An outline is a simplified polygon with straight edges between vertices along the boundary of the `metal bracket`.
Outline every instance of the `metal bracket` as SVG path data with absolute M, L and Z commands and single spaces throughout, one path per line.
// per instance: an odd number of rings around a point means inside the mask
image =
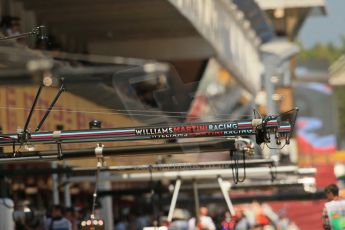
M 234 216 L 236 215 L 235 210 L 230 198 L 228 191 L 230 190 L 231 186 L 229 187 L 225 185 L 223 180 L 221 176 L 218 176 L 218 181 L 220 188 L 225 200 L 231 215 Z
M 254 153 L 254 143 L 249 139 L 241 138 L 239 138 L 235 140 L 235 147 L 237 151 L 243 152 L 243 151 L 247 153 L 249 155 L 253 155 Z
M 103 158 L 103 151 L 104 145 L 99 143 L 97 143 L 95 150 L 95 154 L 96 158 Z
M 57 142 L 58 154 L 57 158 L 59 159 L 57 160 L 63 160 L 63 154 L 61 142 Z
M 60 141 L 61 134 L 61 130 L 55 130 L 57 131 L 53 131 L 52 135 L 55 140 Z
M 97 167 L 100 168 L 103 166 L 104 166 L 104 160 L 103 151 L 104 145 L 100 143 L 97 143 L 96 147 L 95 148 L 95 155 L 98 161 L 97 162 Z
M 57 145 L 58 153 L 57 159 L 60 160 L 64 159 L 63 158 L 62 146 L 60 138 L 61 138 L 61 130 L 56 130 L 55 132 L 54 130 L 52 135 L 54 139 L 55 140 Z
M 178 196 L 182 181 L 181 178 L 178 178 L 176 181 L 173 194 L 169 210 L 167 221 L 170 223 L 172 222 L 174 211 L 175 209 Z

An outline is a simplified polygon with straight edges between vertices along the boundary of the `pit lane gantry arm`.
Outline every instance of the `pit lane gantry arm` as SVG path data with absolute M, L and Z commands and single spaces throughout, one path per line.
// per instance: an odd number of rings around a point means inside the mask
M 243 120 L 216 122 L 191 123 L 179 124 L 171 126 L 145 126 L 107 129 L 87 130 L 78 130 L 43 132 L 27 133 L 23 134 L 22 132 L 10 134 L 2 134 L 0 137 L 0 146 L 31 143 L 48 144 L 55 144 L 57 140 L 61 143 L 103 142 L 125 141 L 163 139 L 187 138 L 204 137 L 224 137 L 251 136 L 255 135 L 258 143 L 258 137 L 260 137 L 261 141 L 266 143 L 270 141 L 270 135 L 274 134 L 277 142 L 284 138 L 288 143 L 292 129 L 292 125 L 288 122 L 279 122 L 274 116 L 261 119 Z

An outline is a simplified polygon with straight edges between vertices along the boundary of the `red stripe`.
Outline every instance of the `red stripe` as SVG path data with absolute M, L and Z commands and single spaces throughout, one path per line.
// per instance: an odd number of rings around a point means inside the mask
M 239 126 L 252 126 L 252 124 L 239 124 Z
M 136 133 L 132 132 L 119 132 L 115 133 L 111 133 L 97 134 L 80 134 L 69 136 L 71 135 L 61 135 L 62 138 L 67 137 L 77 137 L 92 136 L 110 136 L 115 134 L 117 135 L 132 134 L 134 135 Z
M 133 134 L 134 136 L 135 132 L 112 132 L 110 133 L 105 133 L 89 134 L 77 134 L 71 135 L 63 134 L 62 133 L 61 138 L 72 137 L 78 137 L 99 136 L 110 136 L 116 134 L 116 135 Z M 54 137 L 51 135 L 49 136 L 35 136 L 31 138 L 33 139 L 49 139 Z
M 46 139 L 53 138 L 51 134 L 50 136 L 34 136 L 30 138 L 32 139 Z

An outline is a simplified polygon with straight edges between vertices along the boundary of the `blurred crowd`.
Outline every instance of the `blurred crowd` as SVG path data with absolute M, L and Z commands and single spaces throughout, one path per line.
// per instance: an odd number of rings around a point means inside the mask
M 285 209 L 279 210 L 277 213 L 273 211 L 269 205 L 265 204 L 261 204 L 254 202 L 255 203 L 235 206 L 235 215 L 231 215 L 229 211 L 221 212 L 209 212 L 207 207 L 201 207 L 196 218 L 186 209 L 174 209 L 173 219 L 171 223 L 167 223 L 166 218 L 162 216 L 160 225 L 167 226 L 167 229 L 172 230 L 193 230 L 197 229 L 202 230 L 268 230 L 297 230 L 298 228 L 294 223 L 287 218 Z M 114 230 L 141 230 L 145 227 L 152 226 L 152 217 L 149 215 L 141 215 L 137 216 L 130 214 L 115 221 Z
M 229 211 L 221 211 L 224 207 L 217 210 L 213 209 L 209 212 L 208 207 L 201 207 L 198 213 L 192 213 L 188 210 L 179 208 L 174 210 L 172 222 L 168 222 L 166 213 L 159 215 L 153 215 L 147 209 L 147 212 L 138 211 L 139 209 L 124 208 L 121 212 L 122 214 L 114 220 L 114 230 L 147 230 L 154 226 L 161 226 L 160 229 L 171 230 L 298 230 L 297 226 L 287 218 L 285 210 L 281 210 L 274 212 L 268 204 L 263 204 L 255 203 L 235 206 L 235 214 L 231 215 Z M 33 229 L 42 230 L 75 230 L 82 229 L 83 222 L 89 219 L 91 215 L 90 211 L 71 208 L 64 208 L 59 205 L 54 205 L 51 210 L 41 216 L 35 221 L 28 222 L 24 224 L 16 222 L 16 229 L 21 230 L 29 230 Z M 102 219 L 98 209 L 96 209 L 95 216 L 96 219 Z
M 175 229 L 173 230 L 182 229 L 191 230 L 194 229 L 206 229 L 210 230 L 214 229 L 229 230 L 259 230 L 263 229 L 267 230 L 271 229 L 280 230 L 295 230 L 299 228 L 286 217 L 286 213 L 285 210 L 281 210 L 277 213 L 274 212 L 269 205 L 265 204 L 261 204 L 254 202 L 255 203 L 235 206 L 235 214 L 231 215 L 229 211 L 226 211 L 222 213 L 208 215 L 208 211 L 206 207 L 200 208 L 199 213 L 198 222 L 196 223 L 194 217 L 187 219 L 182 217 L 182 215 L 176 215 L 173 221 L 169 227 L 169 229 Z M 183 229 L 181 220 L 186 222 Z M 181 212 L 178 209 L 174 212 Z

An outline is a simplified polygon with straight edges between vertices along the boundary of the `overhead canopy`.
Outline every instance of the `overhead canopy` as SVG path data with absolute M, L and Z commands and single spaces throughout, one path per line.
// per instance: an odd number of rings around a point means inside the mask
M 272 41 L 261 46 L 261 51 L 266 54 L 269 54 L 274 56 L 276 62 L 282 62 L 287 60 L 298 53 L 300 48 L 296 45 L 284 39 L 277 39 Z
M 32 22 L 46 25 L 49 31 L 57 37 L 65 49 L 96 54 L 143 58 L 150 58 L 162 60 L 201 60 L 216 56 L 224 65 L 250 92 L 255 93 L 260 89 L 260 76 L 262 69 L 257 48 L 262 41 L 268 41 L 272 36 L 269 25 L 263 18 L 259 7 L 251 0 L 247 0 L 245 4 L 241 1 L 195 1 L 157 0 L 147 1 L 143 0 L 123 1 L 99 0 L 95 6 L 93 1 L 74 0 L 65 3 L 55 0 L 47 2 L 43 0 L 21 1 L 17 2 L 16 6 L 22 6 L 21 12 L 27 10 L 27 15 L 17 15 L 21 17 L 35 18 Z
M 286 8 L 302 8 L 319 7 L 324 8 L 325 6 L 325 0 L 256 0 L 256 1 L 262 9 L 267 10 L 281 8 L 281 9 Z
M 233 0 L 233 1 L 244 14 L 249 21 L 252 28 L 260 38 L 263 43 L 264 43 L 270 40 L 274 37 L 274 33 L 273 29 L 264 13 L 260 8 L 256 2 L 251 0 Z
M 303 24 L 306 19 L 311 16 L 325 15 L 326 13 L 324 0 L 255 0 L 258 4 L 262 10 L 264 10 L 266 14 L 270 19 L 274 28 L 275 32 L 277 36 L 287 36 L 290 40 L 294 40 L 302 27 Z
M 263 67 L 261 62 L 258 48 L 262 41 L 252 28 L 250 22 L 236 4 L 231 1 L 193 1 L 193 5 L 190 1 L 185 1 L 169 0 L 194 26 L 199 33 L 205 38 L 215 51 L 215 56 L 246 89 L 254 95 L 260 90 Z

